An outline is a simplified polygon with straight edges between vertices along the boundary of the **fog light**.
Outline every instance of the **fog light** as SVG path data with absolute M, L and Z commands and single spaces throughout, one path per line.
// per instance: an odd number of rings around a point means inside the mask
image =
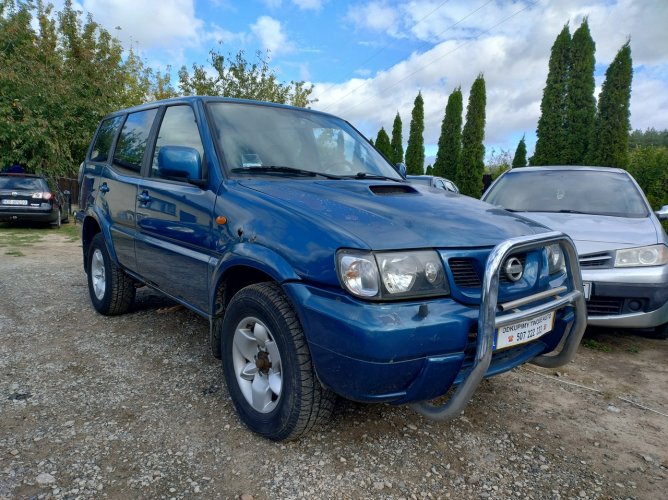
M 642 306 L 641 302 L 635 299 L 631 300 L 630 300 L 628 304 L 628 308 L 633 311 L 639 311 L 642 307 Z

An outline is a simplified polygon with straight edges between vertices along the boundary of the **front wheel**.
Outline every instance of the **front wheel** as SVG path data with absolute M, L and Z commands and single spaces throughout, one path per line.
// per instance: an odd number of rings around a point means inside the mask
M 107 250 L 103 235 L 99 233 L 93 237 L 88 253 L 88 284 L 89 292 L 94 308 L 103 315 L 119 315 L 125 313 L 130 307 L 134 299 L 136 291 L 133 280 L 119 267 L 113 262 Z
M 247 427 L 265 437 L 276 441 L 296 439 L 316 425 L 329 420 L 336 398 L 332 392 L 322 387 L 315 374 L 302 328 L 292 308 L 280 287 L 273 283 L 261 283 L 245 287 L 233 297 L 226 310 L 221 343 L 224 375 L 230 396 L 241 419 Z

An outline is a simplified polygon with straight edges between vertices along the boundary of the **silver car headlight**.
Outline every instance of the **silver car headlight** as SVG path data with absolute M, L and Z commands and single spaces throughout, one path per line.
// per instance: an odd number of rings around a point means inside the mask
M 615 257 L 615 267 L 639 267 L 665 265 L 668 261 L 668 246 L 661 244 L 618 250 L 617 249 Z
M 546 251 L 548 264 L 548 272 L 550 275 L 560 273 L 565 270 L 565 260 L 563 252 L 559 244 L 553 244 L 546 247 Z
M 414 298 L 426 296 L 441 296 L 448 295 L 450 291 L 441 260 L 439 256 L 435 251 L 429 250 L 398 252 L 365 253 L 346 250 L 342 250 L 337 255 L 337 264 L 340 281 L 349 292 L 356 296 L 363 298 L 381 300 L 404 298 Z

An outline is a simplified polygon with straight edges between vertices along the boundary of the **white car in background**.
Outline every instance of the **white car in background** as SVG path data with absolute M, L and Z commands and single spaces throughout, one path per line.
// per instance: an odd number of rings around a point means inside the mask
M 482 200 L 499 206 L 569 235 L 574 241 L 578 251 L 588 312 L 588 325 L 629 329 L 641 329 L 658 338 L 668 338 L 668 238 L 659 221 L 668 219 L 668 206 L 663 206 L 658 212 L 653 212 L 642 191 L 630 174 L 618 168 L 555 166 L 517 168 L 506 172 L 495 181 L 482 196 Z

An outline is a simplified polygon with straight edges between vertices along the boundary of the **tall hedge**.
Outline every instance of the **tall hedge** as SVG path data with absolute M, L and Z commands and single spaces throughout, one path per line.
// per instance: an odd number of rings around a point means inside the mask
M 484 77 L 481 73 L 472 85 L 467 108 L 466 119 L 462 134 L 462 145 L 461 158 L 457 172 L 457 183 L 461 193 L 477 198 L 481 196 L 483 188 L 483 181 L 485 148 L 483 143 L 486 115 L 486 90 Z

